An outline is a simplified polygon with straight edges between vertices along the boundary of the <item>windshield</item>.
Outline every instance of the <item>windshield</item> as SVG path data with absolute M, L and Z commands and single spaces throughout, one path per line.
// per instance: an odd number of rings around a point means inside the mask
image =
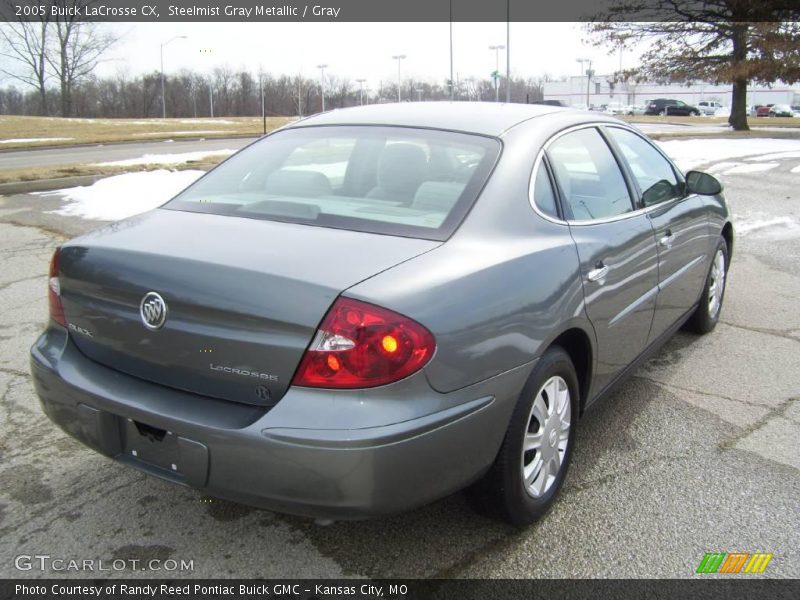
M 494 138 L 434 130 L 370 126 L 321 126 L 290 129 L 277 132 L 249 146 L 214 169 L 167 204 L 164 208 L 280 221 L 437 240 L 444 240 L 454 231 L 476 198 L 500 152 L 500 143 Z

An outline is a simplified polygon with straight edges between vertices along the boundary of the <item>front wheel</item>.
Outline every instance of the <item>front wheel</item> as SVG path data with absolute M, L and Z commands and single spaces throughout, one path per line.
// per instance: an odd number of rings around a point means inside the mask
M 713 257 L 712 262 L 698 306 L 685 325 L 687 329 L 696 333 L 703 334 L 708 333 L 713 330 L 718 322 L 724 297 L 728 266 L 728 251 L 727 244 L 724 238 L 720 238 Z
M 528 525 L 544 515 L 552 504 L 565 478 L 574 441 L 579 391 L 574 367 L 567 353 L 559 347 L 551 347 L 540 359 L 518 399 L 502 445 L 494 464 L 481 482 L 471 490 L 473 497 L 478 496 L 483 504 L 515 525 Z

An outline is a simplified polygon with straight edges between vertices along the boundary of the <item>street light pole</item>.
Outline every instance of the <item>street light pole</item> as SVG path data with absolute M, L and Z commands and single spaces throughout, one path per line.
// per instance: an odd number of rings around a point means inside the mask
M 496 68 L 493 74 L 494 81 L 495 87 L 495 102 L 499 102 L 499 80 L 500 76 L 499 69 L 499 51 L 504 49 L 507 47 L 504 45 L 493 45 L 488 48 L 494 51 L 496 60 Z
M 360 105 L 364 105 L 364 96 L 363 98 L 364 87 L 363 87 L 366 80 L 367 79 L 360 78 L 362 79 L 356 79 L 356 82 L 358 82 L 360 86 Z
M 398 64 L 398 103 L 401 102 L 401 60 L 405 59 L 406 55 L 402 54 L 400 55 L 395 55 L 391 57 L 396 60 L 397 60 Z
M 321 99 L 322 101 L 321 106 L 322 112 L 325 112 L 325 107 L 324 84 L 324 70 L 329 66 L 326 64 L 321 64 L 316 66 L 320 71 L 320 79 Z
M 588 68 L 585 72 L 587 77 L 586 100 L 586 108 L 589 109 L 590 86 L 591 78 L 593 74 L 591 67 L 592 63 L 591 59 L 583 58 L 579 58 L 575 60 L 581 64 L 581 70 L 583 75 L 583 67 L 584 63 L 588 64 Z
M 160 44 L 160 56 L 161 78 L 161 89 L 162 111 L 162 118 L 166 118 L 165 89 L 164 62 L 164 47 L 173 41 L 180 39 L 187 39 L 187 36 L 183 35 L 179 36 L 176 36 Z

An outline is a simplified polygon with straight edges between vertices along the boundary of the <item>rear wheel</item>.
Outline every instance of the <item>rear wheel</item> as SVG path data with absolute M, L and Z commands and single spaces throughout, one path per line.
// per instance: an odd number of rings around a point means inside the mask
M 726 241 L 720 237 L 698 306 L 686 324 L 687 329 L 696 333 L 704 334 L 713 330 L 718 322 L 724 297 L 728 265 L 728 251 Z
M 552 347 L 540 359 L 519 397 L 502 445 L 494 464 L 481 482 L 470 490 L 473 499 L 478 499 L 481 505 L 516 525 L 527 525 L 539 518 L 550 508 L 564 480 L 571 456 L 577 415 L 578 385 L 574 367 L 567 353 L 559 347 Z

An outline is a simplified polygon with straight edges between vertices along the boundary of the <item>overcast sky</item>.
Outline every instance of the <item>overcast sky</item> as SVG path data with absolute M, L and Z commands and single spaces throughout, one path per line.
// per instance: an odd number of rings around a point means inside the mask
M 403 75 L 433 82 L 447 78 L 449 71 L 449 23 L 299 23 L 153 23 L 108 25 L 121 40 L 98 70 L 98 74 L 107 75 L 122 69 L 133 75 L 159 69 L 159 45 L 175 36 L 184 35 L 189 38 L 172 41 L 164 50 L 166 73 L 173 72 L 183 67 L 190 67 L 207 72 L 214 66 L 226 64 L 234 68 L 244 67 L 254 72 L 261 67 L 274 74 L 287 73 L 318 77 L 317 64 L 326 63 L 330 74 L 351 79 L 366 78 L 368 87 L 376 89 L 380 80 L 396 80 L 398 63 L 391 56 L 404 53 L 408 58 L 401 62 Z M 513 76 L 576 75 L 581 71 L 575 58 L 593 58 L 596 73 L 607 73 L 619 68 L 619 53 L 608 55 L 605 49 L 586 45 L 581 41 L 586 37 L 582 25 L 573 23 L 511 23 L 511 66 Z M 506 23 L 455 23 L 453 27 L 454 43 L 454 71 L 460 77 L 488 77 L 495 67 L 495 54 L 488 46 L 506 43 Z M 622 57 L 625 68 L 633 65 L 636 58 L 629 52 Z M 500 71 L 505 73 L 505 51 L 500 53 Z M 200 48 L 212 50 L 210 54 L 200 54 Z

